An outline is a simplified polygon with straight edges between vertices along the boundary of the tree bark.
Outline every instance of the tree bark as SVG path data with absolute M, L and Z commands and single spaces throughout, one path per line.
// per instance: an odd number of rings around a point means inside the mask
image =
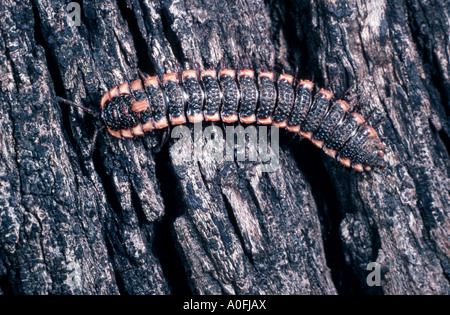
M 54 0 L 0 1 L 0 294 L 443 294 L 450 294 L 449 228 L 450 70 L 449 5 L 445 0 L 359 1 L 224 1 L 220 0 L 152 1 L 146 0 L 82 1 L 80 26 L 69 26 L 67 4 Z M 337 164 L 308 142 L 291 141 L 289 135 L 281 131 L 280 166 L 275 172 L 261 172 L 261 162 L 213 161 L 208 154 L 197 162 L 180 161 L 175 139 L 156 151 L 161 132 L 121 141 L 100 130 L 92 157 L 89 152 L 98 119 L 77 108 L 57 103 L 57 95 L 98 111 L 101 96 L 113 86 L 139 78 L 139 71 L 156 76 L 186 68 L 218 68 L 223 67 L 273 69 L 293 74 L 298 66 L 300 77 L 314 79 L 319 86 L 329 85 L 338 97 L 345 92 L 374 123 L 385 118 L 378 131 L 386 138 L 388 168 L 360 175 Z M 377 262 L 381 268 L 380 286 L 368 286 L 369 262 Z

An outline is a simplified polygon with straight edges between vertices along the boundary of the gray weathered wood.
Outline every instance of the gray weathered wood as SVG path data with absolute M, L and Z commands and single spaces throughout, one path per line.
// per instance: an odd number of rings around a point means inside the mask
M 0 294 L 181 294 L 325 294 L 348 293 L 379 294 L 449 294 L 449 137 L 450 89 L 449 6 L 444 0 L 362 1 L 200 1 L 152 1 L 146 0 L 82 1 L 81 26 L 68 26 L 66 4 L 56 0 L 0 1 Z M 139 70 L 152 75 L 198 67 L 206 68 L 235 67 L 276 68 L 293 74 L 298 66 L 300 77 L 314 78 L 320 87 L 329 84 L 339 97 L 348 89 L 354 104 L 365 103 L 361 110 L 366 117 L 373 111 L 372 122 L 386 118 L 379 129 L 388 146 L 386 170 L 362 174 L 343 168 L 306 142 L 291 141 L 289 136 L 281 132 L 280 166 L 274 173 L 261 172 L 261 162 L 212 161 L 210 153 L 197 162 L 183 162 L 172 139 L 158 154 L 155 149 L 160 132 L 130 140 L 117 140 L 104 131 L 100 131 L 93 156 L 88 155 L 97 120 L 81 110 L 56 102 L 57 95 L 98 111 L 101 95 L 113 86 L 139 77 Z M 366 265 L 372 261 L 381 264 L 381 287 L 368 287 Z

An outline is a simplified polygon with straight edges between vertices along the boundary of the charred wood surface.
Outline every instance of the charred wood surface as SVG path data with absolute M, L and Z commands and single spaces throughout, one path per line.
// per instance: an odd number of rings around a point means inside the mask
M 0 0 L 0 294 L 402 294 L 450 294 L 449 229 L 450 72 L 449 3 L 443 0 L 361 1 L 226 1 L 220 0 L 152 1 L 148 0 L 82 1 L 80 26 L 69 25 L 67 2 L 48 0 L 21 1 Z M 353 104 L 363 104 L 361 112 L 375 122 L 384 121 L 378 129 L 388 147 L 386 170 L 361 174 L 342 167 L 306 141 L 293 141 L 287 133 L 281 132 L 280 167 L 274 172 L 262 172 L 260 162 L 215 161 L 207 154 L 198 161 L 181 161 L 173 138 L 158 151 L 162 131 L 129 140 L 119 140 L 100 130 L 92 156 L 89 151 L 99 120 L 80 109 L 56 101 L 61 96 L 98 112 L 101 95 L 114 86 L 140 77 L 140 72 L 155 75 L 191 68 L 217 68 L 224 67 L 266 69 L 295 73 L 298 66 L 300 78 L 314 79 L 319 86 L 329 85 L 337 96 L 347 93 Z M 377 262 L 381 267 L 381 286 L 367 286 L 368 263 Z

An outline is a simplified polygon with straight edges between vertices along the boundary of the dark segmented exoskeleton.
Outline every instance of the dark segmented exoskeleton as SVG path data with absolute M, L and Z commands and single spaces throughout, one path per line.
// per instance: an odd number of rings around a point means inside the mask
M 333 95 L 332 93 L 326 90 L 322 89 L 315 95 L 313 102 L 306 118 L 300 126 L 301 134 L 306 137 L 310 139 L 312 138 L 312 133 L 318 129 L 329 107 L 330 101 Z
M 182 78 L 184 87 L 187 94 L 186 112 L 189 122 L 194 123 L 203 121 L 203 105 L 204 97 L 203 90 L 198 79 L 198 75 L 197 71 L 193 70 L 184 71 Z
M 258 89 L 256 83 L 254 79 L 254 71 L 252 70 L 244 69 L 239 72 L 238 77 L 240 95 L 241 95 L 239 111 L 239 120 L 243 123 L 247 124 L 251 124 L 256 122 L 256 115 L 255 115 L 258 99 Z
M 173 125 L 185 124 L 187 121 L 185 115 L 185 101 L 184 96 L 183 85 L 179 84 L 178 75 L 173 73 L 163 75 L 163 87 L 162 91 L 165 92 L 167 99 L 167 106 L 168 116 L 171 123 Z
M 314 85 L 312 82 L 305 80 L 300 80 L 297 86 L 296 91 L 296 95 L 293 109 L 287 122 L 287 129 L 292 132 L 297 133 L 301 132 L 300 125 L 306 118 L 312 101 L 312 92 Z
M 294 101 L 295 94 L 293 84 L 294 77 L 290 75 L 280 74 L 278 81 L 278 94 L 277 105 L 274 111 L 274 121 L 273 125 L 274 125 L 280 128 L 284 128 L 287 127 L 287 120 L 291 112 Z
M 219 77 L 222 95 L 222 106 L 220 112 L 222 120 L 226 123 L 233 123 L 238 121 L 238 111 L 239 107 L 240 93 L 239 88 L 236 81 L 236 71 L 229 69 L 222 69 L 219 73 Z
M 293 76 L 286 74 L 279 75 L 276 81 L 274 72 L 260 72 L 257 76 L 253 70 L 245 69 L 237 72 L 231 69 L 223 69 L 218 72 L 214 70 L 185 70 L 181 74 L 173 73 L 165 74 L 161 83 L 157 76 L 146 78 L 143 83 L 139 80 L 123 84 L 108 91 L 101 100 L 102 117 L 110 134 L 119 138 L 130 138 L 154 129 L 161 129 L 173 125 L 206 121 L 222 121 L 226 123 L 240 122 L 246 124 L 258 123 L 264 125 L 272 125 L 296 133 L 310 140 L 327 154 L 346 166 L 359 171 L 370 171 L 373 167 L 384 168 L 383 158 L 385 147 L 374 128 L 370 126 L 361 114 L 352 110 L 349 104 L 343 100 L 332 101 L 333 93 L 326 89 L 320 89 L 317 93 L 313 92 L 314 84 L 306 79 L 296 82 Z
M 256 115 L 258 124 L 267 125 L 272 124 L 273 120 L 272 115 L 276 106 L 277 102 L 277 93 L 276 86 L 274 80 L 274 73 L 270 72 L 260 72 L 259 75 L 259 80 L 258 84 L 260 93 L 259 94 L 259 104 Z
M 350 108 L 349 104 L 343 100 L 338 100 L 329 110 L 319 127 L 315 130 L 313 135 L 311 139 L 314 144 L 319 147 L 322 148 L 326 140 L 329 139 L 338 127 L 343 122 L 347 112 Z
M 168 127 L 168 122 L 166 114 L 167 102 L 166 98 L 164 94 L 163 89 L 160 88 L 160 84 L 159 80 L 157 76 L 151 76 L 153 77 L 146 78 L 144 82 L 145 90 L 148 96 L 148 103 L 151 104 L 153 115 L 154 127 L 157 129 Z
M 219 113 L 221 101 L 221 95 L 219 82 L 217 80 L 217 74 L 216 70 L 206 70 L 202 72 L 201 79 L 203 85 L 205 96 L 205 101 L 203 109 L 204 116 L 206 121 L 220 121 L 220 115 Z

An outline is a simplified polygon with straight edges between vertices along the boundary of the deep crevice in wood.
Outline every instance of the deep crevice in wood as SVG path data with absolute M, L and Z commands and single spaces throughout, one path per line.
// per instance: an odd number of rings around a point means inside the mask
M 110 262 L 114 265 L 115 261 L 114 256 L 116 255 L 117 249 L 115 249 L 111 239 L 110 238 L 109 233 L 111 233 L 111 231 L 107 231 L 105 235 L 105 244 Z M 118 269 L 116 267 L 114 270 L 115 285 L 121 295 L 127 295 L 128 293 L 124 283 L 124 280 L 121 275 Z
M 148 75 L 156 75 L 155 69 L 150 59 L 149 54 L 148 48 L 143 37 L 140 29 L 135 15 L 136 13 L 131 9 L 127 7 L 124 1 L 118 0 L 118 6 L 120 10 L 122 18 L 126 21 L 133 39 L 133 43 L 136 51 L 138 69 L 142 71 Z
M 173 31 L 172 26 L 173 21 L 171 17 L 171 13 L 170 13 L 166 3 L 163 1 L 161 2 L 160 15 L 161 19 L 162 27 L 164 31 L 164 34 L 169 43 L 171 49 L 177 61 L 182 65 L 184 60 L 184 55 L 181 46 L 180 40 L 176 33 Z M 167 69 L 169 65 L 164 65 L 166 66 L 166 70 L 172 72 L 178 69 Z
M 96 171 L 99 177 L 103 187 L 105 188 L 105 194 L 109 205 L 114 212 L 118 217 L 121 217 L 121 213 L 122 209 L 121 204 L 117 195 L 117 192 L 115 188 L 110 175 L 111 173 L 107 171 L 105 164 L 104 166 L 104 161 L 99 150 L 94 150 L 92 160 Z
M 295 146 L 291 148 L 298 166 L 305 175 L 311 187 L 313 195 L 318 207 L 319 217 L 321 223 L 322 237 L 327 265 L 330 269 L 334 284 L 339 294 L 349 294 L 362 293 L 358 280 L 351 268 L 346 263 L 343 252 L 343 246 L 339 231 L 339 226 L 342 219 L 342 215 L 338 200 L 332 183 L 323 164 L 323 153 L 306 140 L 303 140 Z M 305 156 L 305 152 L 308 152 L 308 156 Z M 336 165 L 338 168 L 342 166 Z
M 53 84 L 54 90 L 55 95 L 61 97 L 65 99 L 67 98 L 60 69 L 58 64 L 54 57 L 52 52 L 45 39 L 41 25 L 41 19 L 39 15 L 38 9 L 35 1 L 31 1 L 33 11 L 34 19 L 34 29 L 36 44 L 41 46 L 44 50 L 45 54 L 47 67 Z M 67 136 L 73 148 L 77 148 L 77 142 L 71 128 L 70 118 L 71 110 L 66 106 L 61 106 L 58 104 L 61 110 L 62 114 L 62 121 L 64 128 L 65 133 Z M 81 167 L 84 174 L 87 174 L 84 166 Z M 54 102 L 58 103 L 55 98 Z M 77 155 L 79 152 L 77 149 Z
M 222 197 L 224 202 L 224 206 L 227 212 L 228 217 L 233 228 L 239 240 L 242 249 L 252 265 L 254 265 L 254 261 L 251 252 L 248 251 L 240 229 L 237 222 L 236 218 L 233 212 L 233 209 L 226 196 L 222 193 Z
M 153 250 L 161 263 L 161 267 L 173 294 L 180 295 L 192 294 L 191 290 L 189 286 L 189 281 L 177 246 L 173 229 L 173 221 L 183 212 L 182 208 L 177 197 L 177 191 L 176 182 L 171 169 L 168 163 L 169 159 L 169 153 L 168 144 L 166 144 L 159 153 L 155 154 L 155 171 L 161 191 L 161 195 L 164 201 L 165 207 L 165 213 L 163 217 L 159 222 L 155 222 L 155 235 L 153 243 Z

